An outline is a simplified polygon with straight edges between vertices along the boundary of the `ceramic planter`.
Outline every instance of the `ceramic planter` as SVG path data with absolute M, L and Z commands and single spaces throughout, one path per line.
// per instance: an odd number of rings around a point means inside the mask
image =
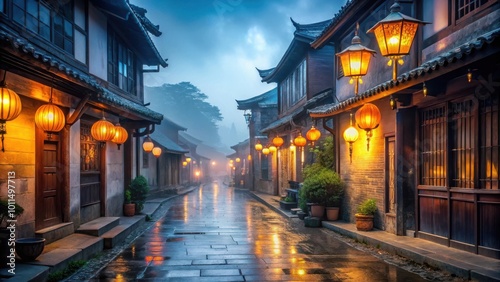
M 16 240 L 15 241 L 15 250 L 18 256 L 24 261 L 34 261 L 43 251 L 45 242 L 45 238 L 21 238 Z
M 135 215 L 135 204 L 133 203 L 129 203 L 131 204 L 124 204 L 123 207 L 123 211 L 124 215 L 130 217 Z
M 312 204 L 310 207 L 310 213 L 312 217 L 315 217 L 322 218 L 324 214 L 325 210 L 325 206 L 316 204 Z
M 297 206 L 297 202 L 288 202 L 281 200 L 280 203 L 280 208 L 284 210 L 289 210 L 293 208 L 296 208 Z
M 339 207 L 326 207 L 326 212 L 327 220 L 329 221 L 333 221 L 338 220 L 339 216 Z

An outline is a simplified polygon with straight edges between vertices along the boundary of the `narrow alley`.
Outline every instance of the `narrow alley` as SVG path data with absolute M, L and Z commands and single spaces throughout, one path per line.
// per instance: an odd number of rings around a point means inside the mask
M 183 196 L 173 199 L 165 216 L 138 238 L 95 276 L 92 281 L 129 281 L 133 280 L 146 281 L 424 281 L 419 276 L 384 262 L 370 255 L 360 251 L 330 236 L 328 231 L 324 229 L 307 228 L 281 216 L 253 198 L 245 192 L 236 190 L 218 182 L 213 182 Z

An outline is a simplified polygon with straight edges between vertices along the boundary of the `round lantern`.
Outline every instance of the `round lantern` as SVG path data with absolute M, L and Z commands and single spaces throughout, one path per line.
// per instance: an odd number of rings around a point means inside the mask
M 192 159 L 189 157 L 186 158 L 187 163 L 190 163 Z
M 22 109 L 22 105 L 20 97 L 14 91 L 9 89 L 4 85 L 0 87 L 0 121 L 3 122 L 12 120 L 16 118 L 20 114 Z
M 151 152 L 154 147 L 154 144 L 148 135 L 144 140 L 142 146 L 144 151 L 147 153 Z
M 62 110 L 57 106 L 49 102 L 49 104 L 41 105 L 37 110 L 35 114 L 35 124 L 44 131 L 49 133 L 50 138 L 50 133 L 54 132 L 58 132 L 64 128 L 65 124 L 65 116 Z
M 157 158 L 161 155 L 162 151 L 163 150 L 159 147 L 154 147 L 152 150 L 153 155 Z
M 352 146 L 354 142 L 358 139 L 359 135 L 359 134 L 355 127 L 352 126 L 352 121 L 351 124 L 344 132 L 343 135 L 345 141 L 349 143 L 349 151 L 350 161 L 352 164 Z
M 115 136 L 115 128 L 113 124 L 109 122 L 103 117 L 104 118 L 94 123 L 91 128 L 91 134 L 94 139 L 101 142 L 111 141 Z
M 241 160 L 238 156 L 235 160 L 238 164 Z
M 306 133 L 306 136 L 307 140 L 311 141 L 311 142 L 314 147 L 314 142 L 318 140 L 321 136 L 321 132 L 317 129 L 313 125 L 310 130 Z
M 268 148 L 264 148 L 263 147 L 262 152 L 264 155 L 268 155 L 270 153 L 270 149 Z
M 116 143 L 118 145 L 118 149 L 120 149 L 121 144 L 125 143 L 128 137 L 128 133 L 126 129 L 122 127 L 118 122 L 115 126 L 115 136 L 112 140 L 112 142 Z
M 183 167 L 186 167 L 188 163 L 186 162 L 188 161 L 183 161 L 182 163 Z
M 371 103 L 367 103 L 355 112 L 355 116 L 356 122 L 359 128 L 365 130 L 367 135 L 367 150 L 369 150 L 369 142 L 372 135 L 372 130 L 378 128 L 381 118 L 381 114 L 377 106 Z
M 269 149 L 270 153 L 274 154 L 277 150 L 277 147 L 273 145 L 269 146 Z
M 303 137 L 299 131 L 299 136 L 297 136 L 294 140 L 294 145 L 298 147 L 303 147 L 305 146 L 307 142 L 306 138 Z
M 277 136 L 273 138 L 272 142 L 274 146 L 278 148 L 282 145 L 284 144 L 284 140 L 279 136 Z
M 262 144 L 258 141 L 257 142 L 255 145 L 255 150 L 260 152 L 263 148 Z

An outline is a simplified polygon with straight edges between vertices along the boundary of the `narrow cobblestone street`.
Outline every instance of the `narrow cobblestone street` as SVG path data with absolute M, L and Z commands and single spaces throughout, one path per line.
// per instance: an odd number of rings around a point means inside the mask
M 137 239 L 96 275 L 94 281 L 286 281 L 423 281 L 421 277 L 389 264 L 353 248 L 318 229 L 306 228 L 280 216 L 244 192 L 234 190 L 220 183 L 214 182 L 184 196 L 172 200 L 171 206 L 166 215 Z

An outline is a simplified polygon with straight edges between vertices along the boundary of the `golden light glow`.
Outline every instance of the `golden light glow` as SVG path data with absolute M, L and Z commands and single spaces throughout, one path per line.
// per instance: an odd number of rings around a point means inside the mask
M 199 172 L 201 171 L 196 171 L 195 174 L 196 177 L 199 177 L 201 173 Z
M 152 150 L 153 155 L 158 158 L 161 154 L 162 153 L 162 149 L 159 147 L 154 147 Z
M 17 93 L 12 90 L 5 87 L 6 86 L 0 86 L 0 102 L 1 100 L 0 109 L 0 121 L 9 121 L 14 119 L 18 117 L 22 109 L 22 105 L 21 100 Z
M 186 160 L 189 164 L 190 163 L 192 159 L 189 157 L 187 157 Z
M 252 160 L 252 156 L 250 154 L 247 156 L 247 160 L 251 161 Z
M 272 142 L 274 146 L 278 148 L 282 145 L 284 144 L 284 140 L 279 136 L 277 136 L 273 138 Z
M 274 154 L 277 150 L 277 147 L 273 145 L 269 146 L 269 149 L 270 153 Z
M 317 129 L 313 125 L 310 130 L 307 131 L 306 136 L 307 140 L 311 141 L 313 145 L 315 141 L 319 140 L 319 139 L 321 136 L 321 132 Z
M 352 125 L 346 129 L 343 134 L 344 140 L 349 143 L 352 143 L 358 140 L 359 134 L 355 127 L 353 127 Z
M 62 110 L 57 106 L 51 103 L 40 106 L 35 113 L 35 124 L 41 129 L 46 132 L 58 132 L 64 128 L 65 124 L 65 116 Z
M 372 135 L 372 130 L 378 127 L 381 119 L 381 115 L 378 107 L 371 103 L 367 103 L 355 112 L 355 117 L 358 127 L 366 131 L 367 139 L 367 149 L 369 152 L 369 142 Z
M 94 139 L 101 142 L 111 141 L 115 136 L 115 128 L 113 124 L 109 122 L 103 117 L 102 119 L 94 123 L 91 128 L 91 134 Z
M 115 136 L 111 141 L 117 144 L 118 145 L 118 149 L 120 149 L 120 145 L 124 143 L 125 143 L 128 138 L 128 133 L 126 129 L 122 127 L 118 122 L 115 126 Z
M 149 136 L 145 138 L 142 145 L 144 151 L 147 153 L 151 152 L 154 147 L 154 143 L 152 141 L 149 137 Z
M 188 163 L 186 162 L 188 161 L 183 161 L 182 164 L 185 168 L 186 167 Z
M 382 55 L 391 59 L 393 67 L 393 80 L 396 80 L 397 74 L 396 60 L 402 65 L 403 61 L 398 61 L 401 57 L 409 54 L 413 41 L 419 25 L 423 25 L 427 23 L 400 13 L 401 7 L 397 1 L 390 7 L 390 12 L 385 18 L 378 22 L 366 32 L 373 32 L 376 38 L 380 51 Z
M 425 98 L 428 94 L 428 90 L 425 84 L 425 83 L 424 81 L 422 88 L 423 95 Z
M 235 160 L 237 163 L 241 162 L 241 160 L 238 156 Z
M 268 148 L 264 148 L 263 147 L 262 152 L 264 155 L 268 155 L 270 153 L 270 149 Z
M 258 142 L 255 144 L 255 150 L 257 151 L 261 151 L 263 148 L 262 143 L 261 145 L 260 141 L 256 141 Z
M 467 81 L 470 83 L 472 80 L 472 73 L 470 69 L 468 69 L 467 76 Z
M 307 142 L 306 138 L 303 137 L 299 131 L 299 135 L 294 139 L 294 145 L 297 147 L 303 147 L 305 146 Z

